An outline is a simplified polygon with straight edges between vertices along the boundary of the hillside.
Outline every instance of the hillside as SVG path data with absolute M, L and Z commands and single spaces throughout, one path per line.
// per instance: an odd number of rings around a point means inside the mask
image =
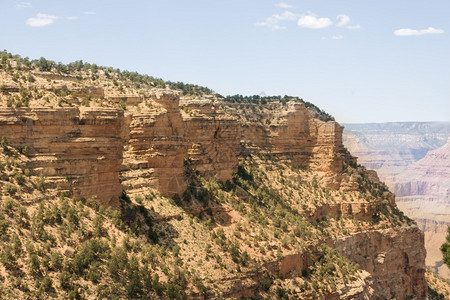
M 313 105 L 295 97 L 223 97 L 206 88 L 164 81 L 150 77 L 79 62 L 67 65 L 55 64 L 44 59 L 32 62 L 3 52 L 0 73 L 1 176 L 0 253 L 1 294 L 6 298 L 148 298 L 237 298 L 241 297 L 327 299 L 353 299 L 426 298 L 424 237 L 418 226 L 397 208 L 393 195 L 374 173 L 359 165 L 342 144 L 342 127 L 328 115 Z

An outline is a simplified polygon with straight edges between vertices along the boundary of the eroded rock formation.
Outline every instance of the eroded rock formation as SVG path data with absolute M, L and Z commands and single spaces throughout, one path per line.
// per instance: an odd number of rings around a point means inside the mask
M 232 173 L 236 171 L 243 144 L 256 146 L 267 154 L 288 162 L 295 167 L 311 170 L 323 186 L 334 190 L 341 189 L 357 190 L 358 186 L 352 176 L 343 172 L 344 161 L 354 161 L 342 145 L 342 127 L 334 121 L 325 122 L 315 117 L 315 112 L 308 108 L 302 103 L 292 101 L 262 113 L 266 123 L 244 122 L 238 117 L 237 108 L 225 105 L 214 99 L 180 99 L 179 94 L 165 90 L 146 97 L 130 96 L 131 105 L 125 110 L 110 108 L 27 108 L 23 109 L 1 108 L 0 113 L 1 136 L 5 136 L 11 144 L 17 147 L 28 146 L 30 161 L 28 167 L 37 173 L 45 175 L 52 187 L 69 191 L 75 198 L 96 196 L 102 204 L 115 205 L 124 187 L 130 195 L 149 186 L 168 196 L 183 193 L 190 178 L 186 178 L 186 163 L 206 177 L 216 177 L 223 181 L 232 179 Z M 402 299 L 412 294 L 422 299 L 426 293 L 424 277 L 424 259 L 423 236 L 416 226 L 412 225 L 406 228 L 398 227 L 384 231 L 361 230 L 355 234 L 344 236 L 331 242 L 339 252 L 358 264 L 371 275 L 371 287 L 380 298 L 394 297 Z M 368 220 L 383 206 L 396 207 L 389 192 L 380 202 L 376 199 L 371 202 L 364 200 L 325 206 L 311 212 L 310 219 L 317 219 L 329 215 L 336 217 L 351 215 L 358 219 Z M 293 271 L 300 272 L 306 264 L 298 252 L 277 261 L 275 270 L 282 273 Z M 367 288 L 349 290 L 342 286 L 343 293 L 365 295 L 369 293 Z M 252 289 L 238 289 L 229 295 L 251 295 Z M 365 176 L 377 181 L 376 175 L 367 172 Z M 127 104 L 128 97 L 121 97 L 120 101 Z
M 424 247 L 417 247 L 418 243 L 423 245 L 424 236 L 422 232 L 415 226 L 393 230 L 389 229 L 381 231 L 367 231 L 354 234 L 337 239 L 334 246 L 336 250 L 353 261 L 357 263 L 365 270 L 375 277 L 372 286 L 375 291 L 372 297 L 378 299 L 403 299 L 414 296 L 421 298 L 425 298 L 427 291 L 427 285 L 423 279 L 425 272 L 425 264 L 424 262 L 426 254 Z
M 45 176 L 48 186 L 68 191 L 76 198 L 96 196 L 101 204 L 108 205 L 115 205 L 122 191 L 119 179 L 122 161 L 123 140 L 120 136 L 123 124 L 123 110 L 107 108 L 90 108 L 40 108 L 0 109 L 0 121 L 1 135 L 7 138 L 10 144 L 20 147 L 28 147 L 28 154 L 30 158 L 27 167 L 37 173 Z

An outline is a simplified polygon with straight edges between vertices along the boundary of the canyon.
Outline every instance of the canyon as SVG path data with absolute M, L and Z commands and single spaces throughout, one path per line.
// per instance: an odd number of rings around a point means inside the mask
M 264 295 L 270 297 L 285 290 L 295 297 L 322 297 L 326 299 L 403 299 L 410 297 L 426 299 L 424 235 L 417 225 L 399 210 L 392 194 L 374 172 L 361 167 L 343 144 L 343 127 L 312 105 L 294 97 L 238 102 L 213 94 L 186 95 L 176 89 L 155 87 L 152 81 L 147 89 L 137 88 L 125 79 L 116 84 L 101 71 L 95 79 L 80 72 L 78 77 L 26 70 L 36 79 L 26 87 L 32 91 L 26 106 L 8 105 L 6 101 L 0 101 L 0 136 L 5 140 L 3 152 L 20 158 L 20 169 L 27 170 L 32 182 L 44 177 L 48 193 L 31 190 L 32 183 L 16 192 L 11 192 L 15 169 L 10 169 L 2 175 L 2 201 L 12 199 L 32 207 L 59 195 L 60 201 L 69 196 L 79 203 L 97 203 L 112 215 L 111 228 L 100 240 L 104 240 L 111 235 L 120 236 L 118 229 L 129 223 L 139 232 L 124 239 L 126 245 L 143 244 L 156 253 L 174 252 L 174 275 L 183 269 L 196 274 L 188 289 L 190 298 L 245 297 Z M 141 269 L 150 268 L 169 286 L 172 282 L 162 257 L 155 260 L 155 253 L 142 256 Z M 23 92 L 23 87 L 2 72 L 2 99 L 9 101 Z M 118 222 L 111 208 L 130 216 Z M 138 234 L 143 229 L 152 231 L 144 238 Z M 75 254 L 83 250 L 73 241 Z M 150 296 L 157 292 L 150 289 Z
M 426 265 L 446 278 L 450 278 L 450 271 L 442 262 L 442 254 L 438 248 L 444 243 L 450 221 L 450 180 L 450 145 L 448 139 L 450 135 L 450 124 L 446 123 L 411 123 L 361 124 L 347 124 L 348 131 L 344 134 L 344 142 L 350 151 L 357 156 L 360 163 L 371 169 L 375 170 L 395 194 L 398 206 L 409 216 L 414 219 L 425 233 L 425 243 L 427 251 Z

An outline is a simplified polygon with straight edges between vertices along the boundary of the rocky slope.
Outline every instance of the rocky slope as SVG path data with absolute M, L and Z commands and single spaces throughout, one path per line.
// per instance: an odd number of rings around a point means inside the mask
M 0 134 L 2 138 L 0 238 L 2 249 L 0 271 L 4 282 L 0 287 L 4 295 L 72 297 L 176 297 L 206 298 L 259 296 L 264 297 L 346 299 L 426 298 L 424 233 L 397 209 L 393 196 L 375 174 L 358 165 L 342 144 L 342 127 L 314 106 L 294 97 L 255 98 L 245 99 L 223 98 L 203 88 L 178 84 L 166 84 L 156 79 L 94 66 L 74 65 L 69 74 L 56 74 L 56 65 L 45 72 L 36 72 L 43 62 L 31 63 L 6 55 L 1 68 Z M 175 89 L 181 85 L 183 93 Z

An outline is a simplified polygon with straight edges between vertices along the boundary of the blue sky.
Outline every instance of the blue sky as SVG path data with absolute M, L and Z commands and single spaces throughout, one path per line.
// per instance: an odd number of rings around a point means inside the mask
M 260 0 L 185 1 L 180 0 L 146 1 L 83 0 L 27 1 L 2 0 L 0 6 L 0 49 L 32 58 L 44 57 L 66 63 L 80 59 L 89 62 L 147 74 L 169 80 L 205 85 L 221 94 L 240 94 L 295 95 L 312 102 L 336 117 L 338 122 L 437 121 L 450 121 L 450 0 L 444 0 L 363 0 L 300 0 L 282 1 Z

